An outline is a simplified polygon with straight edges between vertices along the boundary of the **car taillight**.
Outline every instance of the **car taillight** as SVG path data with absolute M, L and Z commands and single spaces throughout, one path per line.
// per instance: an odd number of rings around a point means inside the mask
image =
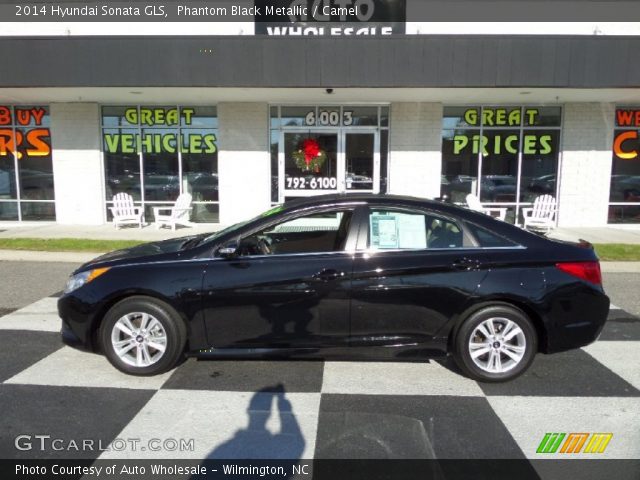
M 598 261 L 594 261 L 590 262 L 567 262 L 557 263 L 555 267 L 562 271 L 576 277 L 587 281 L 596 285 L 602 285 L 602 279 L 600 266 Z

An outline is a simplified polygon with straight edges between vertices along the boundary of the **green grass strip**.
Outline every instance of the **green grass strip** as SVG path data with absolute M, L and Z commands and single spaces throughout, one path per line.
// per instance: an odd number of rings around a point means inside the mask
M 594 247 L 601 261 L 640 261 L 640 244 L 613 244 L 595 244 Z
M 0 249 L 41 251 L 60 252 L 70 251 L 79 252 L 106 252 L 131 247 L 146 242 L 129 240 L 101 240 L 74 238 L 0 238 Z

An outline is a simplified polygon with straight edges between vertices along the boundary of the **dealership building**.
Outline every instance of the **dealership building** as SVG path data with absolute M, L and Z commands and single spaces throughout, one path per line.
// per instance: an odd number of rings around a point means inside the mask
M 540 195 L 551 194 L 558 200 L 558 226 L 604 226 L 608 224 L 640 224 L 640 30 L 634 25 L 556 25 L 542 33 L 536 24 L 466 27 L 408 23 L 386 35 L 261 34 L 252 24 L 180 24 L 168 36 L 162 24 L 146 26 L 132 36 L 130 24 L 10 24 L 0 38 L 3 66 L 0 76 L 0 222 L 46 221 L 74 225 L 95 225 L 109 222 L 113 196 L 124 191 L 145 209 L 147 223 L 153 221 L 153 206 L 172 204 L 181 192 L 193 195 L 192 222 L 229 225 L 289 199 L 333 192 L 365 192 L 403 194 L 462 203 L 471 192 L 486 205 L 508 208 L 507 221 L 522 223 L 522 211 Z

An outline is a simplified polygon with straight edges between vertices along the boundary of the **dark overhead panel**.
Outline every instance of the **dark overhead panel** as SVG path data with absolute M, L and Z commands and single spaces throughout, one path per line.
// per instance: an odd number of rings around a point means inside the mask
M 283 38 L 246 36 L 242 37 L 94 37 L 0 38 L 0 49 L 4 53 L 0 87 L 250 87 L 498 87 L 625 88 L 640 87 L 640 37 L 574 36 L 530 36 L 412 35 L 403 36 L 356 38 L 315 38 L 307 37 Z

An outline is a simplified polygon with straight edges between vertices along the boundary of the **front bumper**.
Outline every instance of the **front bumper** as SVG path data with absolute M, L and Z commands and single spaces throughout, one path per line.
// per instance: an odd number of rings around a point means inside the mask
M 62 342 L 66 345 L 78 349 L 88 351 L 90 350 L 83 341 L 73 331 L 68 324 L 68 323 L 62 320 L 62 326 L 60 331 Z
M 57 304 L 59 317 L 62 319 L 61 336 L 63 343 L 69 346 L 86 351 L 96 351 L 97 347 L 94 343 L 92 324 L 93 326 L 93 317 L 90 306 L 72 294 L 60 296 Z

